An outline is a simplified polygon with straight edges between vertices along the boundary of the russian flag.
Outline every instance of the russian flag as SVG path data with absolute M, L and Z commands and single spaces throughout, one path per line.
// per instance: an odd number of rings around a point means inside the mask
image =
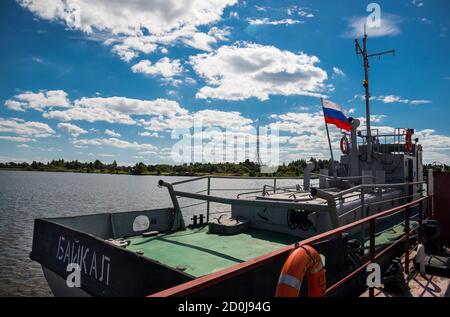
M 323 109 L 324 114 L 326 123 L 335 125 L 339 128 L 348 131 L 352 130 L 351 129 L 351 125 L 348 119 L 344 113 L 344 111 L 341 106 L 332 102 L 328 100 L 323 99 L 322 101 Z

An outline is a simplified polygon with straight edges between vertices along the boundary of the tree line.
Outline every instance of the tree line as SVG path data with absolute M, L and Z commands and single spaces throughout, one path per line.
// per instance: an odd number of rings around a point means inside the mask
M 67 161 L 60 159 L 45 163 L 34 161 L 31 163 L 24 162 L 20 163 L 10 162 L 0 163 L 0 169 L 11 169 L 33 171 L 52 171 L 90 173 L 131 174 L 129 175 L 160 175 L 189 176 L 213 174 L 249 176 L 260 176 L 260 165 L 249 160 L 238 163 L 223 162 L 225 163 L 194 163 L 177 165 L 163 164 L 148 165 L 142 162 L 137 163 L 133 166 L 119 166 L 115 160 L 111 163 L 104 163 L 99 160 L 92 162 L 82 162 L 77 160 L 71 161 Z M 306 165 L 306 160 L 302 159 L 280 165 L 277 171 L 270 175 L 279 176 L 299 176 L 303 175 L 303 170 Z M 316 167 L 314 172 L 318 172 L 321 169 L 329 167 L 330 163 L 328 160 L 319 160 L 312 158 L 310 160 L 314 161 Z
M 137 163 L 133 166 L 121 165 L 120 167 L 115 160 L 111 163 L 104 163 L 97 159 L 93 162 L 67 161 L 60 159 L 44 163 L 35 161 L 31 163 L 24 162 L 20 163 L 12 162 L 0 163 L 0 169 L 9 169 L 33 171 L 52 171 L 88 173 L 102 173 L 119 174 L 142 175 L 160 175 L 189 176 L 213 174 L 248 176 L 260 176 L 260 166 L 256 163 L 248 160 L 238 163 L 194 163 L 177 165 L 163 164 L 148 165 L 141 162 Z M 306 164 L 306 160 L 302 159 L 280 165 L 277 171 L 270 175 L 277 176 L 299 176 L 303 175 L 303 170 Z M 328 169 L 331 161 L 311 158 L 310 160 L 315 163 L 315 169 L 313 172 L 317 173 L 321 169 Z M 440 171 L 450 172 L 450 165 L 424 164 L 424 172 L 429 169 Z

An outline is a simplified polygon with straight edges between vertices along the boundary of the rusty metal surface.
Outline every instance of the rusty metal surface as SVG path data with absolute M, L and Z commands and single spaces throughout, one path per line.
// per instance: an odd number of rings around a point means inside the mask
M 433 172 L 434 184 L 433 188 L 434 194 L 434 201 L 433 201 L 435 213 L 435 219 L 439 221 L 441 228 L 441 240 L 447 244 L 450 244 L 450 173 L 440 172 Z

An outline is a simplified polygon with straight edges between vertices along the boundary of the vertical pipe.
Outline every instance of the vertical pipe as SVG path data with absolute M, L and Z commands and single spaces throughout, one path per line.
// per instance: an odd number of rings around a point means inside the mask
M 277 180 L 278 179 L 274 178 L 274 183 L 273 187 L 274 193 L 276 193 L 277 187 Z
M 159 186 L 165 186 L 168 190 L 171 199 L 173 204 L 174 210 L 172 213 L 171 218 L 171 230 L 173 231 L 177 230 L 181 228 L 185 228 L 185 225 L 181 209 L 178 202 L 177 197 L 175 194 L 174 189 L 172 184 L 164 182 L 165 181 L 161 180 L 158 182 Z
M 207 181 L 207 195 L 210 196 L 210 192 L 211 178 L 212 177 L 208 176 Z M 207 223 L 209 222 L 210 214 L 210 202 L 208 199 L 207 204 L 207 215 L 206 219 Z
M 376 254 L 375 245 L 375 236 L 376 232 L 375 221 L 373 218 L 370 222 L 370 260 L 373 264 L 374 263 Z M 369 289 L 369 297 L 374 297 L 374 289 L 375 288 L 371 287 Z
M 405 248 L 405 273 L 408 274 L 409 274 L 409 249 L 410 229 L 410 211 L 409 207 L 406 207 L 405 210 L 405 231 L 406 235 Z
M 430 203 L 430 207 L 431 217 L 433 219 L 435 218 L 433 201 L 434 197 L 432 194 L 429 198 Z
M 362 219 L 365 217 L 364 214 L 364 203 L 365 205 L 364 198 L 364 189 L 362 186 L 360 190 L 361 194 L 361 206 L 360 219 Z M 361 237 L 361 241 L 362 245 L 364 245 L 365 235 L 364 224 L 362 224 L 361 227 L 361 231 L 360 233 Z
M 419 216 L 418 220 L 419 224 L 418 233 L 418 243 L 421 244 L 422 242 L 422 232 L 423 214 L 423 205 L 424 201 L 421 201 L 419 204 Z

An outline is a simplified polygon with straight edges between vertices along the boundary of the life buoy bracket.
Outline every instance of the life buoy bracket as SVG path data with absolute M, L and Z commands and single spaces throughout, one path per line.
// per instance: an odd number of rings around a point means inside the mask
M 340 148 L 342 153 L 348 155 L 350 152 L 350 147 L 348 139 L 346 136 L 347 135 L 343 135 L 340 141 Z

